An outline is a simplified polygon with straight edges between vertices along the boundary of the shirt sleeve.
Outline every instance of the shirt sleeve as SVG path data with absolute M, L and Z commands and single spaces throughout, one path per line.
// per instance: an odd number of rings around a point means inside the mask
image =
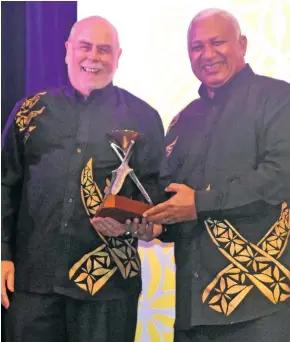
M 198 215 L 207 215 L 217 214 L 221 212 L 229 217 L 232 215 L 247 215 L 251 207 L 261 204 L 278 205 L 285 201 L 290 201 L 290 135 L 289 131 L 290 115 L 290 101 L 288 96 L 286 100 L 280 102 L 278 107 L 274 110 L 269 108 L 265 116 L 263 124 L 262 132 L 259 139 L 263 140 L 264 149 L 258 159 L 260 159 L 256 168 L 240 176 L 230 180 L 221 187 L 221 186 L 208 191 L 196 191 L 196 206 Z
M 158 113 L 152 110 L 151 114 L 146 121 L 150 123 L 150 125 L 147 130 L 146 141 L 142 150 L 138 157 L 138 164 L 143 166 L 139 171 L 139 175 L 140 181 L 151 198 L 154 205 L 155 205 L 166 200 L 166 192 L 164 191 L 169 182 L 169 170 L 167 164 L 165 153 L 164 130 L 161 119 Z M 143 194 L 139 194 L 139 199 L 144 200 Z
M 17 216 L 20 202 L 21 194 L 23 171 L 22 163 L 23 149 L 18 127 L 15 121 L 15 117 L 21 105 L 17 104 L 14 108 L 8 119 L 8 120 L 3 132 L 2 141 L 1 190 L 2 199 L 1 204 L 1 216 L 2 220 L 1 229 L 1 256 L 2 260 L 13 260 L 13 253 L 15 241 Z
M 175 242 L 179 238 L 181 234 L 180 223 L 175 224 L 167 225 L 162 225 L 162 233 L 158 237 L 159 240 L 165 243 Z M 160 181 L 161 185 L 166 179 L 166 185 L 164 188 L 172 182 L 172 169 L 167 161 L 169 157 L 165 157 L 163 164 L 162 162 Z M 167 131 L 165 139 L 165 145 L 169 144 L 169 142 L 173 139 L 171 138 L 176 136 L 176 131 L 175 133 L 176 126 L 174 126 L 178 120 L 180 115 L 178 113 L 172 120 Z M 165 197 L 159 202 L 163 202 L 169 199 L 172 195 L 172 193 L 166 193 Z

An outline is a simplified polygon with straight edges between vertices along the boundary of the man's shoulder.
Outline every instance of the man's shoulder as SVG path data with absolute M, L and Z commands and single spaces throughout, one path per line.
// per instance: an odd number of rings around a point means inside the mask
M 204 113 L 204 107 L 205 103 L 204 102 L 201 98 L 197 98 L 192 101 L 182 109 L 179 113 L 174 116 L 169 125 L 167 129 L 167 135 L 172 128 L 174 126 L 178 123 L 184 125 L 185 125 L 189 124 L 189 120 L 195 119 L 197 117 Z
M 177 117 L 180 117 L 185 118 L 188 116 L 192 117 L 196 115 L 198 116 L 199 115 L 203 113 L 204 113 L 205 107 L 205 102 L 204 100 L 200 98 L 196 98 L 188 104 L 175 116 L 173 120 Z
M 116 89 L 123 95 L 125 102 L 128 106 L 137 106 L 145 110 L 157 113 L 157 110 L 144 100 L 125 89 L 115 86 Z
M 197 113 L 201 110 L 204 110 L 205 105 L 205 101 L 202 98 L 198 97 L 190 102 L 190 103 L 183 108 L 181 112 L 182 112 L 186 113 L 190 111 L 191 112 Z
M 122 88 L 115 86 L 115 88 L 121 95 L 125 104 L 129 109 L 129 112 L 132 117 L 137 120 L 142 127 L 146 130 L 152 131 L 152 129 L 158 128 L 158 130 L 163 137 L 164 135 L 164 129 L 162 121 L 160 116 L 157 110 L 150 105 L 145 101 L 128 91 Z
M 272 121 L 274 117 L 283 117 L 286 115 L 287 118 L 289 118 L 290 110 L 290 84 L 287 82 L 282 80 L 267 76 L 259 75 L 255 75 L 249 84 L 249 92 L 250 96 L 248 96 L 249 102 L 255 108 L 259 108 L 258 113 L 260 113 L 263 121 L 264 125 L 266 125 Z
M 260 86 L 269 87 L 275 85 L 279 87 L 290 87 L 290 83 L 287 82 L 283 80 L 269 76 L 257 74 L 255 74 L 254 77 L 254 79 L 256 83 L 262 85 Z
M 16 106 L 20 107 L 24 105 L 29 107 L 30 109 L 34 107 L 35 105 L 40 103 L 45 102 L 54 97 L 58 97 L 63 96 L 65 88 L 66 87 L 50 87 L 34 93 L 30 94 L 27 95 L 17 102 Z
M 290 95 L 290 83 L 287 82 L 283 80 L 263 75 L 254 74 L 256 75 L 253 78 L 252 88 L 255 88 L 258 93 L 265 97 L 269 98 L 273 98 L 282 99 L 286 97 L 288 98 Z

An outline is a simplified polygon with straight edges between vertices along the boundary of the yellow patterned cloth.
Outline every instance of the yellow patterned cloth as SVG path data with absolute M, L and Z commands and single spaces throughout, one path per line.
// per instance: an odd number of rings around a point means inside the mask
M 287 300 L 290 296 L 290 271 L 278 261 L 288 245 L 290 232 L 290 225 L 289 210 L 285 202 L 282 207 L 281 215 L 278 221 L 272 226 L 264 237 L 256 245 L 247 240 L 227 221 L 218 221 L 209 219 L 205 221 L 208 233 L 219 250 L 231 263 L 223 270 L 218 275 L 207 287 L 204 292 L 202 297 L 202 301 L 207 303 L 212 309 L 227 315 L 231 314 L 245 298 L 254 286 L 268 299 L 274 304 Z
M 69 278 L 73 280 L 77 286 L 93 295 L 94 295 L 106 284 L 116 271 L 119 271 L 124 279 L 134 277 L 140 273 L 141 265 L 137 250 L 132 243 L 134 239 L 122 239 L 105 237 L 99 233 L 98 234 L 103 243 L 94 250 L 86 254 L 77 262 L 73 265 L 69 272 Z M 84 207 L 89 217 L 93 217 L 103 200 L 103 195 L 93 178 L 93 159 L 91 158 L 83 170 L 81 176 L 81 196 Z M 109 179 L 106 179 L 106 186 L 109 186 L 110 182 Z

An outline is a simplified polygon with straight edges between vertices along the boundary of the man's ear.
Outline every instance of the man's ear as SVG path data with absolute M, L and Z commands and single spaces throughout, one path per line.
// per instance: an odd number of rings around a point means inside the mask
M 66 54 L 65 57 L 65 63 L 68 64 L 68 53 L 69 43 L 67 40 L 65 43 Z
M 245 35 L 241 35 L 239 39 L 239 43 L 241 48 L 241 51 L 244 57 L 246 55 L 247 47 L 247 37 Z

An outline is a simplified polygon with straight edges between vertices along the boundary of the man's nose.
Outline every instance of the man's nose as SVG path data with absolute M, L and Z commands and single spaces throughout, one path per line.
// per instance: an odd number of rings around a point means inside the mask
M 97 48 L 93 48 L 95 49 L 91 49 L 90 54 L 89 52 L 88 59 L 89 59 L 93 61 L 99 61 L 100 59 L 100 53 L 99 53 Z
M 216 54 L 216 50 L 215 50 L 214 46 L 210 45 L 212 44 L 209 44 L 205 45 L 203 52 L 202 57 L 206 59 L 210 59 Z

